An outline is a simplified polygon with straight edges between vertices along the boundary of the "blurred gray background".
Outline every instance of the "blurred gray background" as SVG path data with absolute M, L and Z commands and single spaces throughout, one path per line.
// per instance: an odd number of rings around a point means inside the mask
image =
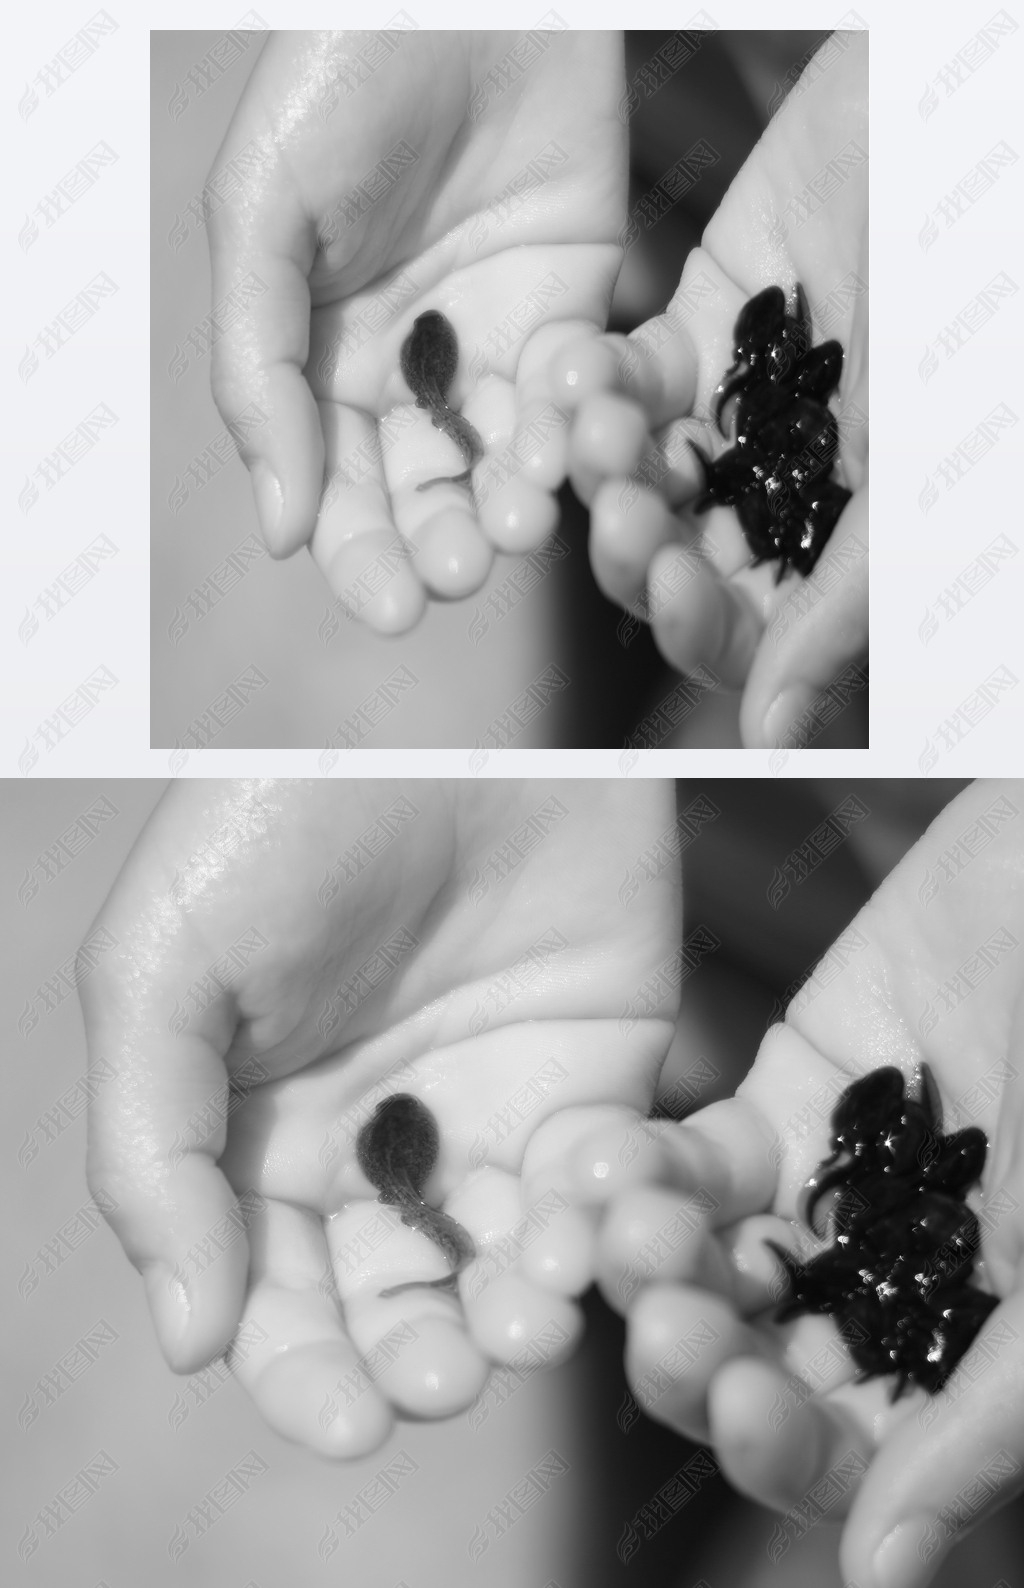
M 597 591 L 586 555 L 587 515 L 568 488 L 563 489 L 558 558 L 525 596 L 508 582 L 518 559 L 499 556 L 485 589 L 459 603 L 432 605 L 413 633 L 387 641 L 333 614 L 326 588 L 305 550 L 281 565 L 261 554 L 247 474 L 227 444 L 209 390 L 209 362 L 187 339 L 211 309 L 209 263 L 197 203 L 220 141 L 262 43 L 256 33 L 215 71 L 205 64 L 220 34 L 183 31 L 152 34 L 152 693 L 151 744 L 170 748 L 183 741 L 217 696 L 252 667 L 268 681 L 251 692 L 244 709 L 209 742 L 214 746 L 323 747 L 392 670 L 404 663 L 419 681 L 360 742 L 372 747 L 473 746 L 522 690 L 552 664 L 571 681 L 515 741 L 516 747 L 618 747 L 676 682 L 643 626 L 620 635 L 621 612 Z M 709 137 L 722 158 L 675 208 L 641 234 L 627 256 L 612 308 L 611 328 L 627 332 L 666 306 L 686 258 L 802 60 L 824 33 L 705 33 L 699 51 L 655 92 L 639 92 L 631 117 L 631 206 L 657 182 L 696 136 Z M 737 698 L 707 696 L 665 746 L 738 746 Z M 635 79 L 669 37 L 662 32 L 627 33 L 627 83 Z M 818 745 L 862 743 L 858 706 L 849 708 Z
M 267 1431 L 238 1387 L 215 1368 L 189 1379 L 176 1378 L 165 1366 L 152 1336 L 141 1283 L 90 1203 L 84 1176 L 84 1037 L 70 971 L 73 955 L 163 785 L 110 780 L 0 784 L 0 925 L 8 948 L 0 995 L 11 1048 L 0 1179 L 11 1216 L 3 1357 L 5 1519 L 0 1580 L 40 1588 L 166 1588 L 184 1581 L 199 1588 L 304 1588 L 342 1582 L 368 1588 L 627 1588 L 696 1588 L 839 1588 L 834 1527 L 818 1526 L 774 1568 L 764 1552 L 775 1517 L 735 1495 L 717 1476 L 703 1484 L 698 1497 L 623 1565 L 615 1551 L 626 1524 L 697 1451 L 644 1417 L 623 1429 L 622 1325 L 594 1294 L 586 1299 L 587 1331 L 578 1355 L 558 1370 L 522 1380 L 504 1402 L 428 1427 L 402 1422 L 381 1452 L 351 1465 L 328 1465 Z M 721 813 L 686 852 L 687 920 L 708 926 L 724 944 L 692 977 L 662 1092 L 701 1066 L 716 1077 L 694 1100 L 698 1105 L 730 1092 L 745 1071 L 782 992 L 818 957 L 959 783 L 730 781 L 683 784 L 681 802 L 706 793 Z M 938 1578 L 938 1588 L 966 1583 L 1024 1588 L 1024 1511 L 1017 1501 L 966 1541 Z M 851 791 L 870 813 L 783 910 L 771 909 L 766 895 L 780 859 Z M 467 1548 L 475 1530 L 536 1460 L 553 1448 L 570 1464 L 565 1476 L 474 1564 Z M 401 1450 L 418 1469 L 347 1539 L 338 1513 Z M 250 1451 L 267 1467 L 235 1504 L 211 1511 L 212 1524 L 199 1533 L 198 1509 Z

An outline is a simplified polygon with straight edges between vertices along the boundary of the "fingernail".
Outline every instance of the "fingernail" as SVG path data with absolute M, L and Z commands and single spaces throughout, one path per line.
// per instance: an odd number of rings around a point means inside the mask
M 774 699 L 766 712 L 763 724 L 763 733 L 768 747 L 784 747 L 791 748 L 806 743 L 808 726 L 801 721 L 815 700 L 814 690 L 805 685 L 795 685 L 782 690 Z
M 921 1514 L 912 1516 L 898 1525 L 886 1536 L 873 1557 L 873 1571 L 876 1588 L 920 1588 L 930 1580 L 939 1563 L 937 1556 L 941 1543 L 933 1518 Z
M 283 511 L 283 495 L 280 483 L 276 476 L 265 462 L 258 460 L 252 467 L 252 483 L 261 527 L 265 537 L 273 536 L 279 527 Z
M 164 1355 L 174 1355 L 187 1333 L 191 1317 L 191 1304 L 185 1282 L 164 1263 L 157 1262 L 150 1265 L 145 1271 L 144 1280 L 148 1302 Z

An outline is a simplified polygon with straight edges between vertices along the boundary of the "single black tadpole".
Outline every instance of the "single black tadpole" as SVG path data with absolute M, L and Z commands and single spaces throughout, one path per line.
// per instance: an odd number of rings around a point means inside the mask
M 382 1290 L 384 1298 L 420 1286 L 455 1291 L 457 1276 L 476 1254 L 472 1239 L 459 1223 L 424 1200 L 424 1188 L 437 1160 L 440 1143 L 438 1128 L 432 1112 L 412 1094 L 395 1094 L 383 1100 L 357 1137 L 356 1150 L 360 1167 L 379 1193 L 378 1201 L 398 1208 L 403 1223 L 424 1233 L 440 1247 L 450 1265 L 450 1274 L 434 1281 L 412 1281 Z
M 400 358 L 401 371 L 415 398 L 416 406 L 429 412 L 434 426 L 453 439 L 462 451 L 467 467 L 463 473 L 453 477 L 441 477 L 420 483 L 416 488 L 421 491 L 437 483 L 469 483 L 473 466 L 483 456 L 484 448 L 479 434 L 459 412 L 449 406 L 447 398 L 456 374 L 458 362 L 458 341 L 451 322 L 438 310 L 429 310 L 417 317 L 401 349 Z

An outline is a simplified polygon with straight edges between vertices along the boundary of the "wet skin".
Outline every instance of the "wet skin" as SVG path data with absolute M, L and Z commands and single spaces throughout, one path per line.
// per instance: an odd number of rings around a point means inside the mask
M 449 1262 L 451 1273 L 434 1281 L 411 1281 L 380 1291 L 385 1298 L 411 1288 L 435 1288 L 456 1291 L 457 1276 L 476 1254 L 472 1240 L 459 1223 L 426 1202 L 422 1191 L 438 1158 L 439 1134 L 433 1114 L 422 1102 L 408 1094 L 396 1094 L 382 1101 L 357 1137 L 356 1150 L 360 1167 L 379 1193 L 378 1201 L 398 1207 L 403 1223 L 424 1233 L 437 1244 Z
M 401 348 L 400 359 L 401 371 L 416 400 L 416 406 L 429 411 L 433 425 L 454 440 L 462 452 L 468 468 L 455 477 L 441 477 L 423 482 L 416 487 L 421 491 L 437 483 L 469 483 L 473 466 L 483 456 L 484 448 L 478 433 L 462 415 L 448 405 L 447 396 L 455 377 L 458 360 L 458 342 L 452 325 L 439 311 L 431 310 L 419 315 Z
M 840 1326 L 858 1369 L 858 1379 L 896 1373 L 891 1397 L 894 1402 L 911 1381 L 934 1393 L 941 1389 L 999 1299 L 970 1283 L 981 1237 L 977 1219 L 964 1200 L 966 1191 L 980 1179 L 987 1151 L 985 1132 L 972 1126 L 944 1137 L 937 1093 L 927 1066 L 923 1064 L 920 1098 L 907 1097 L 902 1072 L 890 1066 L 876 1070 L 847 1087 L 832 1116 L 832 1152 L 806 1187 L 806 1219 L 813 1229 L 822 1198 L 835 1193 L 831 1214 L 833 1244 L 805 1264 L 770 1242 L 790 1280 L 790 1294 L 775 1313 L 780 1322 L 807 1310 L 832 1315 Z
M 842 375 L 843 349 L 836 340 L 814 347 L 805 294 L 797 284 L 795 313 L 788 313 L 782 288 L 770 287 L 747 302 L 734 326 L 734 360 L 715 394 L 714 419 L 724 436 L 723 413 L 727 403 L 734 403 L 734 446 L 713 461 L 691 440 L 704 472 L 704 492 L 693 507 L 698 514 L 717 504 L 735 507 L 755 564 L 777 559 L 776 584 L 791 566 L 804 576 L 811 571 L 851 493 L 830 477 L 838 450 L 838 424 L 827 403 Z

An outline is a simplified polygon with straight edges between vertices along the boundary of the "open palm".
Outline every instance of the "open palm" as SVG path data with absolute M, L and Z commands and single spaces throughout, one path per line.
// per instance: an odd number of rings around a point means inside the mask
M 552 351 L 586 325 L 604 325 L 621 254 L 617 241 L 625 196 L 625 130 L 615 111 L 622 78 L 621 38 L 608 32 L 520 34 L 413 31 L 389 35 L 293 33 L 272 35 L 247 86 L 214 171 L 242 162 L 250 172 L 239 195 L 210 214 L 215 303 L 251 271 L 267 284 L 217 346 L 213 391 L 229 423 L 256 403 L 264 419 L 245 427 L 244 447 L 271 553 L 284 556 L 306 543 L 345 609 L 382 631 L 396 632 L 418 621 L 427 593 L 464 595 L 484 581 L 495 546 L 511 550 L 554 527 L 553 491 L 565 476 L 565 433 L 551 407 L 543 373 Z M 441 310 L 454 326 L 461 357 L 449 401 L 479 430 L 487 453 L 474 478 L 476 500 L 460 486 L 415 487 L 463 468 L 457 449 L 412 402 L 399 368 L 399 353 L 416 317 L 427 308 Z
M 598 583 L 609 597 L 647 620 L 665 657 L 683 672 L 708 667 L 725 687 L 742 689 L 741 729 L 745 745 L 776 742 L 841 668 L 860 659 L 867 640 L 867 114 L 866 35 L 839 35 L 839 58 L 823 67 L 823 50 L 810 63 L 728 189 L 699 246 L 689 256 L 669 308 L 625 339 L 610 337 L 556 354 L 552 388 L 577 411 L 570 450 L 573 481 L 592 506 L 591 559 Z M 808 579 L 791 574 L 777 585 L 774 562 L 754 568 L 734 508 L 719 507 L 697 517 L 689 506 L 704 488 L 703 470 L 688 443 L 715 457 L 731 444 L 714 423 L 715 393 L 733 359 L 733 328 L 743 303 L 771 284 L 784 287 L 791 306 L 797 282 L 807 296 L 815 342 L 837 338 L 846 352 L 837 400 L 839 427 L 838 477 L 853 494 Z
M 602 1236 L 601 1272 L 608 1297 L 629 1315 L 628 1367 L 632 1384 L 652 1415 L 713 1446 L 724 1471 L 745 1493 L 784 1512 L 772 1544 L 778 1559 L 813 1518 L 848 1516 L 843 1541 L 844 1580 L 900 1588 L 926 1581 L 961 1529 L 1021 1487 L 1024 1458 L 1024 1294 L 1020 1256 L 1024 1250 L 1024 1004 L 1021 786 L 978 783 L 952 803 L 849 926 L 767 1038 L 736 1096 L 660 1133 L 643 1163 L 634 1157 L 620 1173 Z M 970 1194 L 983 1230 L 978 1278 L 1001 1300 L 944 1389 L 932 1398 L 918 1388 L 893 1403 L 887 1378 L 854 1383 L 855 1366 L 830 1319 L 808 1314 L 781 1326 L 772 1319 L 783 1275 L 765 1242 L 773 1238 L 792 1248 L 803 1187 L 829 1152 L 831 1110 L 850 1080 L 882 1065 L 896 1065 L 911 1085 L 922 1063 L 929 1065 L 942 1098 L 944 1131 L 979 1125 L 990 1145 L 979 1192 Z M 607 1140 L 581 1148 L 576 1171 L 589 1163 L 591 1188 L 608 1185 L 607 1163 L 617 1161 Z M 674 1243 L 655 1238 L 690 1208 L 692 1238 Z M 697 1342 L 685 1366 L 665 1368 L 665 1359 L 687 1338 Z M 637 1273 L 636 1251 L 656 1254 Z
M 194 1371 L 231 1342 L 233 1366 L 271 1426 L 329 1456 L 361 1455 L 387 1437 L 394 1408 L 419 1417 L 447 1416 L 472 1402 L 490 1366 L 528 1348 L 553 1359 L 569 1350 L 580 1327 L 574 1296 L 592 1279 L 593 1224 L 562 1193 L 566 1149 L 612 1110 L 647 1108 L 670 1037 L 675 993 L 665 967 L 676 933 L 676 887 L 671 871 L 619 896 L 638 859 L 672 819 L 667 785 L 358 783 L 187 784 L 174 788 L 152 817 L 99 919 L 118 944 L 82 986 L 90 1050 L 117 1072 L 98 1090 L 90 1135 L 90 1184 L 144 1281 L 164 1352 L 177 1371 Z M 442 1147 L 425 1193 L 470 1233 L 476 1256 L 459 1277 L 459 1297 L 425 1286 L 448 1272 L 439 1248 L 380 1201 L 358 1164 L 355 1139 L 383 1097 L 401 1093 L 420 1098 L 438 1123 Z

